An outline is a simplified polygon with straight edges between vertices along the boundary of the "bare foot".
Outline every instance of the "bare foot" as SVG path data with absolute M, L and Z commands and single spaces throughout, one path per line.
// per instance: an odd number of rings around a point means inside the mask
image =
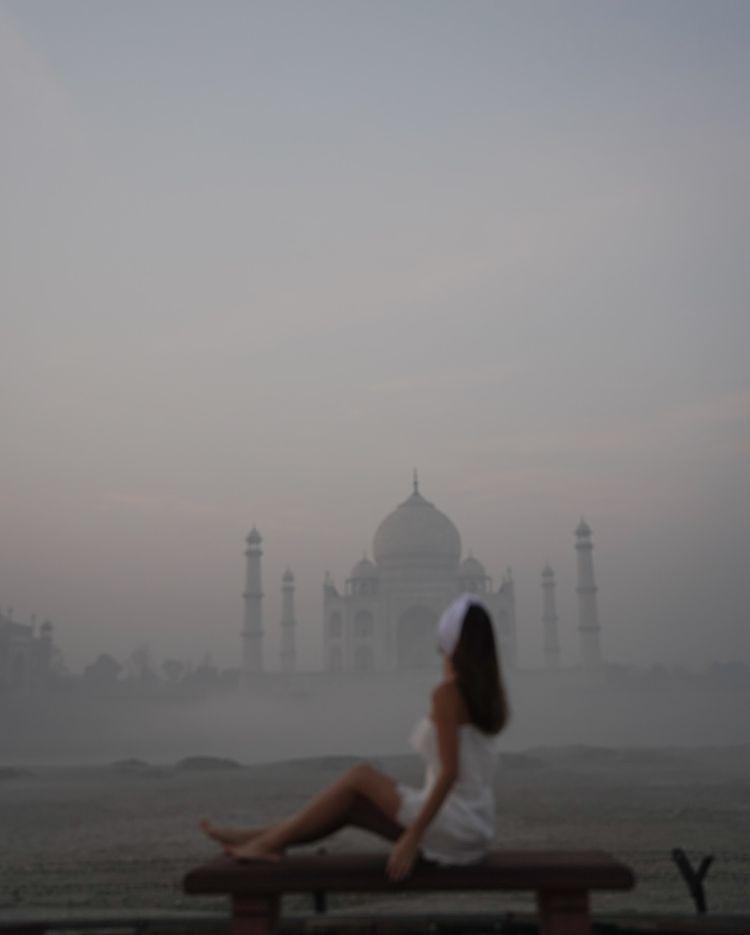
M 242 844 L 234 845 L 225 845 L 223 849 L 225 853 L 229 856 L 239 860 L 250 860 L 279 861 L 283 855 L 280 851 L 275 849 L 263 841 L 263 836 L 259 835 L 252 840 Z
M 244 829 L 222 828 L 214 826 L 208 820 L 204 819 L 199 824 L 201 831 L 213 840 L 222 845 L 239 845 L 247 843 L 262 834 L 265 829 Z

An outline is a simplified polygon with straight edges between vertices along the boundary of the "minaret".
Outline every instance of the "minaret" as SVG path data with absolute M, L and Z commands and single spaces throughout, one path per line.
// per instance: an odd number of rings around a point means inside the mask
M 245 553 L 247 560 L 245 590 L 243 594 L 244 604 L 244 622 L 242 634 L 243 644 L 243 672 L 245 676 L 263 671 L 263 656 L 262 641 L 263 637 L 262 618 L 262 601 L 263 597 L 261 575 L 262 537 L 254 526 L 246 539 L 247 547 Z
M 296 660 L 295 637 L 296 622 L 294 610 L 294 575 L 288 567 L 282 578 L 282 605 L 281 628 L 281 668 L 282 672 L 290 673 L 296 671 Z
M 602 662 L 599 638 L 600 625 L 599 627 L 596 595 L 597 591 L 594 578 L 591 534 L 591 529 L 583 518 L 575 531 L 578 572 L 578 585 L 576 589 L 579 600 L 579 627 L 582 663 L 584 667 L 591 668 L 598 666 Z
M 499 591 L 507 596 L 508 619 L 507 642 L 503 649 L 504 657 L 510 667 L 516 668 L 518 664 L 516 616 L 515 590 L 511 567 L 507 566 Z
M 542 583 L 544 606 L 542 621 L 543 625 L 543 637 L 544 659 L 546 668 L 555 669 L 559 667 L 560 655 L 557 625 L 558 621 L 555 604 L 555 584 L 554 573 L 548 563 L 542 571 Z

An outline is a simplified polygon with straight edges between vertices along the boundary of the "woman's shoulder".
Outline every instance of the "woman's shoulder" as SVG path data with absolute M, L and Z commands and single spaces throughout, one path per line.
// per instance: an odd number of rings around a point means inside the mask
M 432 689 L 432 699 L 450 697 L 458 694 L 458 690 L 455 678 L 444 678 Z
M 460 722 L 465 720 L 465 703 L 458 687 L 455 679 L 445 679 L 433 688 L 431 698 L 433 711 L 438 714 L 451 715 Z

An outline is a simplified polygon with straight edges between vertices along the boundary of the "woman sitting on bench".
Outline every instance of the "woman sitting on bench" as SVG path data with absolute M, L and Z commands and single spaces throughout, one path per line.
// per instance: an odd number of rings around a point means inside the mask
M 201 830 L 221 844 L 227 854 L 239 859 L 278 860 L 287 846 L 313 842 L 349 825 L 369 830 L 396 843 L 388 859 L 387 872 L 392 881 L 407 877 L 417 857 L 443 864 L 467 864 L 483 858 L 494 838 L 495 820 L 492 784 L 496 754 L 496 738 L 508 719 L 508 709 L 499 667 L 493 628 L 488 612 L 478 598 L 466 593 L 449 606 L 438 623 L 438 646 L 443 658 L 443 679 L 432 692 L 430 716 L 419 720 L 410 742 L 426 761 L 425 786 L 418 790 L 398 782 L 366 763 L 357 764 L 315 797 L 298 814 L 269 827 L 258 829 L 222 829 L 202 821 Z

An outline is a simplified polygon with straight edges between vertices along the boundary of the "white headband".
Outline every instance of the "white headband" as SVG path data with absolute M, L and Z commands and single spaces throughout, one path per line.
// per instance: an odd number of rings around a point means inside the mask
M 465 616 L 470 606 L 476 604 L 481 606 L 481 602 L 477 599 L 476 595 L 465 593 L 452 602 L 443 613 L 438 624 L 438 647 L 447 657 L 452 655 L 459 641 Z

